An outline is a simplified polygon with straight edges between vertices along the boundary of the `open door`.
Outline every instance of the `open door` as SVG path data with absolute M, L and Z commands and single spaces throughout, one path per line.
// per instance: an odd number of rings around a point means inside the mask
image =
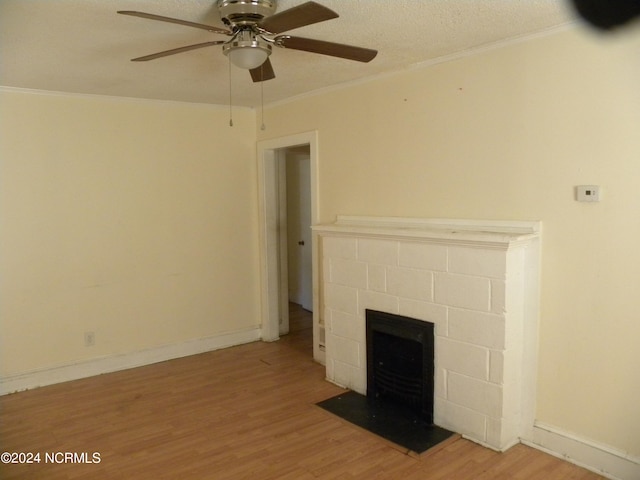
M 288 288 L 283 292 L 283 275 L 282 258 L 284 251 L 282 244 L 287 242 L 286 226 L 282 224 L 281 202 L 282 192 L 282 152 L 295 147 L 308 146 L 309 158 L 310 225 L 318 224 L 317 179 L 317 169 L 318 147 L 317 132 L 313 131 L 296 135 L 258 142 L 257 150 L 258 166 L 259 212 L 260 220 L 259 238 L 261 271 L 261 284 L 262 338 L 266 341 L 273 341 L 279 339 L 281 321 L 289 304 L 282 299 L 288 298 Z M 311 309 L 313 313 L 313 343 L 314 359 L 322 364 L 325 360 L 324 351 L 321 347 L 323 327 L 320 323 L 319 294 L 318 247 L 317 235 L 309 229 L 311 260 Z
M 286 204 L 288 247 L 287 252 L 288 294 L 289 301 L 301 305 L 306 311 L 313 311 L 312 276 L 311 199 L 310 164 L 309 145 L 286 149 L 285 159 L 286 167 Z

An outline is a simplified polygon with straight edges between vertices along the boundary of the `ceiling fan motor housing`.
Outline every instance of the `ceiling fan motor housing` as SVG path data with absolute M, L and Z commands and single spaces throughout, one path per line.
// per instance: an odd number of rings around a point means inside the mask
M 277 8 L 275 0 L 218 0 L 217 5 L 223 22 L 231 27 L 249 25 L 254 24 L 274 14 Z

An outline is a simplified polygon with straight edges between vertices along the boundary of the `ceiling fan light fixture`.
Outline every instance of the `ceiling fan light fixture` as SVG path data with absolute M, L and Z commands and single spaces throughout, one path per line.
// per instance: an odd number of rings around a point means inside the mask
M 269 56 L 269 52 L 257 47 L 238 47 L 230 49 L 228 54 L 231 62 L 238 67 L 249 70 L 256 68 L 263 64 Z
M 244 69 L 251 70 L 260 66 L 266 61 L 270 54 L 272 49 L 271 45 L 266 42 L 249 30 L 239 31 L 234 39 L 223 46 L 223 53 L 228 56 L 231 62 L 238 67 Z

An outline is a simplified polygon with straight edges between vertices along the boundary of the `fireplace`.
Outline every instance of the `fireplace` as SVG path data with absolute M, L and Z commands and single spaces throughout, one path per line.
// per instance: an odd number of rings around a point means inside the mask
M 335 223 L 315 226 L 321 280 L 318 286 L 320 303 L 318 339 L 324 339 L 327 380 L 365 395 L 373 382 L 374 391 L 379 391 L 378 380 L 369 379 L 366 310 L 372 310 L 409 318 L 421 323 L 433 325 L 433 423 L 497 450 L 505 450 L 530 434 L 534 423 L 538 322 L 540 222 L 460 220 L 339 216 Z M 401 346 L 400 350 L 416 350 L 410 356 L 417 355 L 421 348 Z M 384 328 L 393 328 L 397 319 L 388 318 Z M 390 392 L 385 386 L 383 396 Z
M 373 310 L 366 310 L 367 378 L 367 396 L 373 399 L 380 400 L 391 405 L 397 404 L 410 409 L 427 425 L 433 425 L 434 334 L 433 324 L 401 316 Z

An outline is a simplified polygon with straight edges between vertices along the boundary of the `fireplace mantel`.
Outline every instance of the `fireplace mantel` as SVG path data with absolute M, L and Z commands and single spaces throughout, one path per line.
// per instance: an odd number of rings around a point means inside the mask
M 366 390 L 365 309 L 372 309 L 430 322 L 435 325 L 435 385 L 434 420 L 437 425 L 460 433 L 473 440 L 497 450 L 505 450 L 527 435 L 534 425 L 538 322 L 540 222 L 349 216 L 340 215 L 335 223 L 318 225 L 312 228 L 317 235 L 321 282 L 319 288 L 321 327 L 324 331 L 328 380 L 363 394 Z
M 318 225 L 312 228 L 316 233 L 357 236 L 365 236 L 373 238 L 427 240 L 434 243 L 469 245 L 504 248 L 509 245 L 526 242 L 540 235 L 541 227 L 541 221 L 510 221 L 429 218 L 383 217 L 338 215 L 334 223 Z

